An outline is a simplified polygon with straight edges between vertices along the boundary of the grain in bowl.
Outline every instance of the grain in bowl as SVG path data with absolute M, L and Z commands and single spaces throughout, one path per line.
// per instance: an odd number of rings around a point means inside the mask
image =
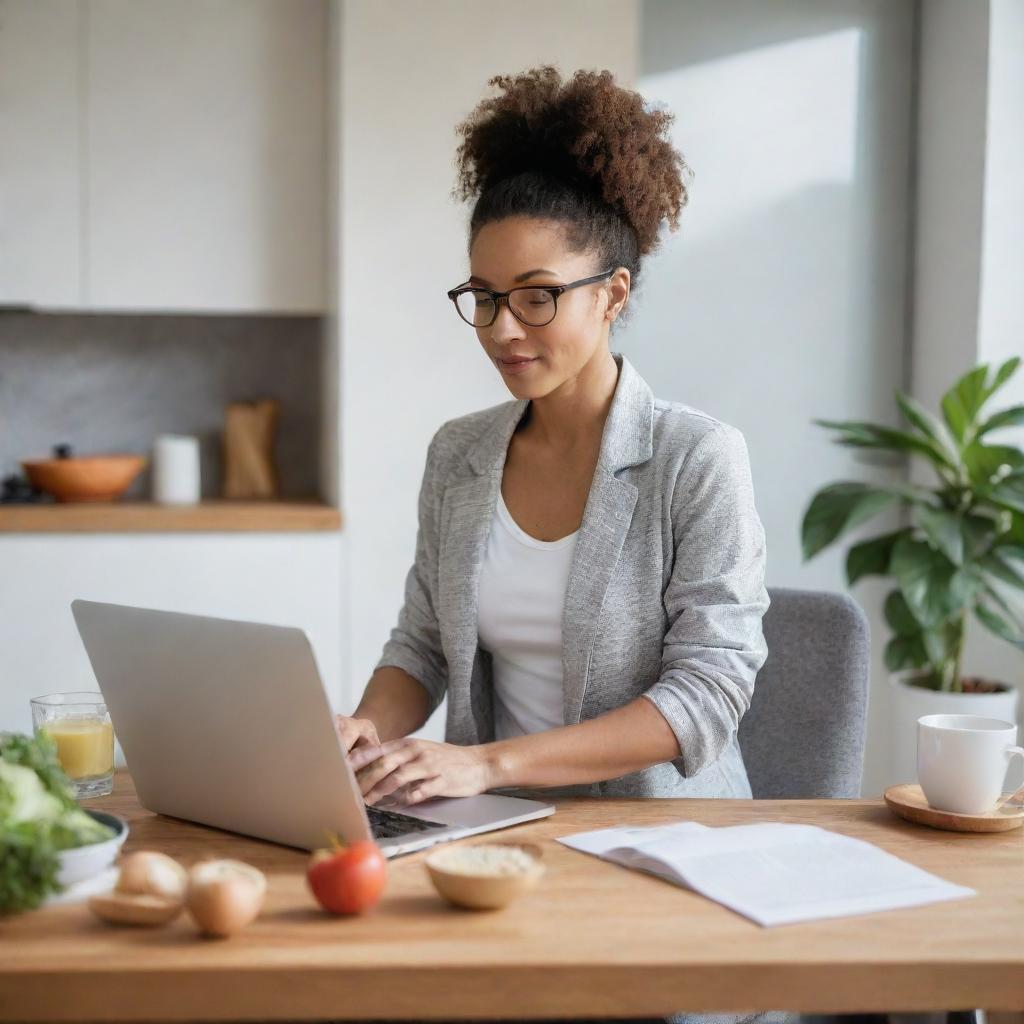
M 541 848 L 535 844 L 487 843 L 467 845 L 447 845 L 429 854 L 424 863 L 435 887 L 442 896 L 455 905 L 471 909 L 499 909 L 533 887 L 544 873 Z

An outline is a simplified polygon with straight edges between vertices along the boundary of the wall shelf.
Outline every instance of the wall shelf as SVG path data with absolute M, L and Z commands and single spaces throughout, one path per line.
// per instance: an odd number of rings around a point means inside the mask
M 156 533 L 229 532 L 319 532 L 341 530 L 341 515 L 338 509 L 317 501 L 251 501 L 209 500 L 194 506 L 164 506 L 148 502 L 38 504 L 0 504 L 0 533 Z

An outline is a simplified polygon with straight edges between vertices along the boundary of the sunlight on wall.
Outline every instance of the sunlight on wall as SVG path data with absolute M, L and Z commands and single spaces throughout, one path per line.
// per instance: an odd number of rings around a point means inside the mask
M 617 341 L 662 399 L 687 404 L 741 429 L 750 453 L 757 507 L 766 532 L 768 585 L 845 591 L 845 543 L 803 561 L 799 525 L 813 493 L 834 480 L 899 481 L 903 468 L 873 463 L 835 445 L 813 418 L 895 421 L 892 392 L 904 373 L 912 28 L 910 4 L 850 3 L 826 7 L 779 0 L 769 7 L 754 2 L 645 5 L 644 48 L 636 87 L 650 104 L 672 110 L 671 141 L 694 171 L 678 233 L 667 233 L 637 282 L 635 314 Z M 885 778 L 885 671 L 878 648 L 873 654 L 865 792 L 876 792 Z M 873 635 L 881 635 L 881 589 L 869 579 L 852 590 L 870 618 Z M 872 534 L 891 527 L 883 518 L 872 523 Z
M 673 142 L 696 172 L 693 187 L 700 190 L 702 201 L 686 211 L 686 236 L 695 241 L 708 231 L 718 233 L 758 209 L 811 185 L 826 183 L 850 183 L 855 172 L 862 33 L 854 28 L 789 42 L 643 77 L 637 89 L 649 102 L 667 102 L 678 114 L 672 129 Z M 701 176 L 704 154 L 714 155 L 714 175 Z M 703 113 L 688 118 L 684 112 L 698 110 Z

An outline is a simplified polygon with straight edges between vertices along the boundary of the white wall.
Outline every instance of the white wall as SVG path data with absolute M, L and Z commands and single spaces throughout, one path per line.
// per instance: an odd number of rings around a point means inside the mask
M 845 590 L 845 543 L 802 563 L 799 522 L 814 491 L 838 479 L 891 479 L 895 471 L 835 446 L 812 418 L 894 421 L 892 387 L 902 384 L 905 350 L 907 220 L 911 106 L 912 4 L 887 0 L 855 0 L 829 5 L 798 0 L 689 0 L 685 3 L 646 0 L 642 8 L 641 88 L 648 100 L 665 102 L 675 114 L 674 141 L 694 170 L 689 206 L 683 210 L 680 229 L 647 266 L 634 319 L 618 343 L 662 397 L 697 406 L 743 430 L 750 452 L 758 510 L 766 528 L 769 585 Z M 886 587 L 864 580 L 853 592 L 870 616 L 874 646 L 864 793 L 879 792 L 886 778 L 886 697 L 879 608 Z M 891 527 L 882 520 L 863 532 L 869 536 Z
M 31 733 L 30 697 L 47 693 L 98 688 L 70 612 L 70 601 L 81 598 L 300 627 L 308 631 L 331 704 L 340 705 L 338 622 L 341 616 L 339 567 L 345 572 L 338 534 L 140 535 L 83 535 L 13 535 L 0 538 L 0 635 L 3 641 L 3 667 L 0 676 L 0 728 Z
M 977 363 L 997 364 L 1024 351 L 1024 302 L 1020 296 L 1024 273 L 1024 201 L 1019 184 L 1024 178 L 1024 135 L 1020 128 L 1024 97 L 1024 5 L 1017 0 L 978 0 L 970 5 L 951 0 L 931 0 L 922 7 L 922 91 L 919 138 L 918 245 L 913 348 L 914 394 L 932 409 L 956 378 Z M 1024 686 L 1024 657 L 970 619 L 963 661 L 965 671 Z M 1011 404 L 1024 404 L 1024 370 L 1019 370 L 992 402 L 992 410 Z M 1024 427 L 1001 432 L 999 441 L 1024 445 Z M 1009 784 L 1019 784 L 1020 769 L 1012 770 Z
M 985 161 L 988 42 L 988 0 L 967 4 L 954 0 L 931 0 L 922 9 L 917 188 L 917 233 L 916 237 L 912 393 L 927 407 L 937 412 L 941 396 L 956 379 L 974 364 L 977 353 Z
M 351 710 L 356 705 L 401 606 L 405 576 L 413 560 L 417 497 L 428 441 L 442 421 L 511 398 L 481 350 L 472 330 L 459 321 L 445 293 L 467 275 L 466 232 L 469 210 L 449 198 L 455 181 L 456 126 L 487 93 L 487 78 L 552 61 L 567 75 L 578 67 L 610 69 L 626 84 L 633 78 L 637 32 L 637 6 L 633 0 L 529 0 L 510 7 L 486 5 L 486 30 L 478 32 L 481 5 L 463 0 L 430 3 L 347 0 L 340 8 L 340 249 L 341 501 L 350 566 L 347 584 L 351 612 L 345 656 Z M 443 736 L 443 709 L 436 714 L 422 735 Z
M 979 312 L 979 348 L 985 359 L 996 362 L 1024 353 L 1024 188 L 1024 125 L 1024 3 L 1019 0 L 990 0 L 987 129 L 983 242 L 981 264 L 982 299 Z M 1000 404 L 1024 404 L 1024 370 L 1020 370 L 1000 395 Z M 1024 426 L 1002 436 L 1024 446 Z

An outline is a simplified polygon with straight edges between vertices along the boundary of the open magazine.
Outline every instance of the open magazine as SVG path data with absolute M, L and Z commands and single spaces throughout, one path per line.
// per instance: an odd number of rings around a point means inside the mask
M 609 828 L 558 838 L 564 845 L 640 871 L 644 871 L 693 890 L 765 926 L 859 914 L 974 896 L 975 890 L 947 882 L 867 842 L 810 825 L 766 822 L 713 828 L 689 820 L 666 825 L 638 828 Z

